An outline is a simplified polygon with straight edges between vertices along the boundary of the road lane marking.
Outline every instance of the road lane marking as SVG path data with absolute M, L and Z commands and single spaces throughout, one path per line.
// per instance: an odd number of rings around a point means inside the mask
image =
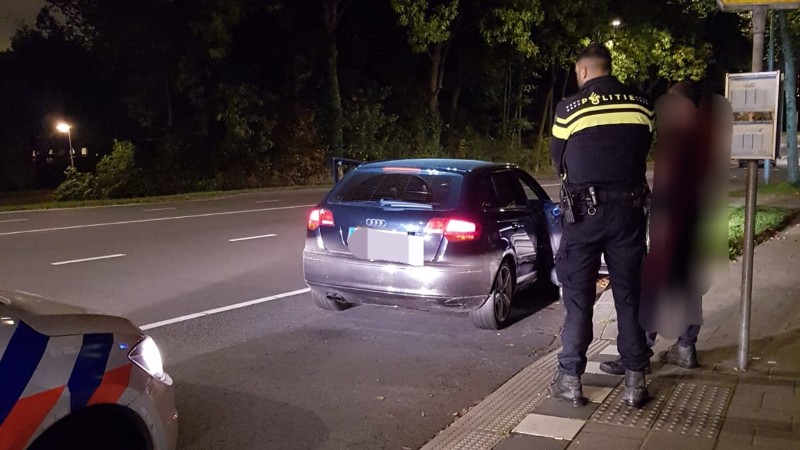
M 266 200 L 256 201 L 257 204 L 264 203 L 271 203 L 280 201 L 277 199 L 268 199 L 270 200 Z
M 192 215 L 144 219 L 126 221 L 79 225 L 70 226 L 17 231 L 0 233 L 0 236 L 14 235 L 67 230 L 84 228 L 88 228 L 129 224 L 155 222 L 160 221 L 177 220 L 206 217 L 240 214 L 282 210 L 313 207 L 316 204 L 310 204 L 306 205 L 300 205 L 270 208 L 266 208 L 245 210 Z
M 93 257 L 66 261 L 56 262 L 51 263 L 51 265 L 55 266 L 92 261 L 108 259 L 122 257 L 126 256 L 126 254 L 113 254 L 109 255 Z
M 224 312 L 238 309 L 263 303 L 283 298 L 299 295 L 310 292 L 310 288 L 307 288 L 270 296 L 222 307 L 182 316 L 153 323 L 139 327 L 144 331 L 190 320 L 206 316 L 218 314 Z
M 143 210 L 143 212 L 153 212 L 160 211 L 173 210 L 177 208 L 175 207 L 169 207 L 165 208 L 161 208 L 147 209 Z
M 557 184 L 542 184 L 541 187 L 551 187 L 560 186 L 560 183 L 555 183 Z
M 14 219 L 4 220 L 0 220 L 0 223 L 4 223 L 19 222 L 27 221 L 30 220 L 26 218 L 24 219 Z
M 229 239 L 229 242 L 236 242 L 249 240 L 265 238 L 273 237 L 278 236 L 275 234 L 266 234 L 268 235 L 263 235 L 247 237 L 239 238 Z

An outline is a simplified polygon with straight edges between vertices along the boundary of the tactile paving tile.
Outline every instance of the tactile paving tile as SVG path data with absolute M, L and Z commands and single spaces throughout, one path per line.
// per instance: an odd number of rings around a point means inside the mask
M 500 433 L 508 431 L 520 422 L 527 414 L 535 409 L 548 396 L 548 387 L 554 375 L 549 371 L 539 371 L 525 369 L 492 394 L 455 422 L 454 427 L 485 430 Z
M 446 429 L 419 450 L 488 450 L 492 449 L 503 440 L 505 436 L 489 432 L 477 430 L 466 430 L 462 428 L 451 427 Z
M 498 443 L 492 437 L 499 439 L 516 426 L 548 396 L 548 388 L 557 368 L 557 352 L 552 352 L 521 371 L 497 390 L 425 445 L 421 450 L 450 449 L 456 450 L 465 449 L 476 450 L 481 449 L 490 450 Z M 587 352 L 588 357 L 595 355 L 608 345 L 609 341 L 593 341 Z
M 501 433 L 509 431 L 538 406 L 550 394 L 548 389 L 557 369 L 557 353 L 553 352 L 520 372 L 470 411 L 466 415 L 455 422 L 454 426 L 491 431 Z M 595 354 L 605 347 L 607 342 L 598 341 L 592 343 L 587 354 Z
M 655 422 L 662 408 L 672 393 L 675 385 L 672 381 L 657 379 L 647 379 L 647 385 L 651 399 L 640 409 L 634 408 L 625 404 L 623 396 L 624 388 L 623 382 L 616 388 L 599 407 L 590 420 L 594 422 L 646 429 L 650 429 Z
M 692 383 L 681 382 L 675 388 L 657 419 L 653 428 L 657 431 L 676 432 L 686 435 L 698 437 L 715 438 L 722 425 L 727 407 L 734 391 L 731 387 L 709 384 L 690 382 Z

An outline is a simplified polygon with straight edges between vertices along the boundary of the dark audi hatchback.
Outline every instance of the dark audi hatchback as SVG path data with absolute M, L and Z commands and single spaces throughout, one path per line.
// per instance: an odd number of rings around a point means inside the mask
M 360 165 L 346 174 L 309 214 L 303 260 L 305 279 L 317 304 L 328 310 L 342 310 L 354 304 L 373 304 L 420 309 L 439 308 L 468 311 L 479 328 L 499 329 L 507 322 L 513 294 L 516 289 L 543 277 L 550 280 L 553 263 L 553 235 L 558 234 L 558 210 L 544 190 L 529 174 L 513 165 L 468 160 L 419 159 L 387 161 Z

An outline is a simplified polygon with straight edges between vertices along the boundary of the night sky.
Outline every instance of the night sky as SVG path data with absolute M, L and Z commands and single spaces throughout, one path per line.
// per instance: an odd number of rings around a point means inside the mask
M 30 25 L 34 25 L 37 13 L 44 4 L 44 0 L 0 0 L 0 51 L 7 49 L 10 44 L 10 40 L 21 21 L 25 21 Z

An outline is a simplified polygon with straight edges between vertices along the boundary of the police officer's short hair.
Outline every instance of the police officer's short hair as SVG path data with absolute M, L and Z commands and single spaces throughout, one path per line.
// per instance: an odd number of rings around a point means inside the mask
M 592 58 L 601 62 L 601 69 L 610 73 L 612 64 L 612 59 L 610 51 L 603 45 L 598 43 L 593 43 L 585 47 L 577 57 L 576 62 L 586 59 Z

